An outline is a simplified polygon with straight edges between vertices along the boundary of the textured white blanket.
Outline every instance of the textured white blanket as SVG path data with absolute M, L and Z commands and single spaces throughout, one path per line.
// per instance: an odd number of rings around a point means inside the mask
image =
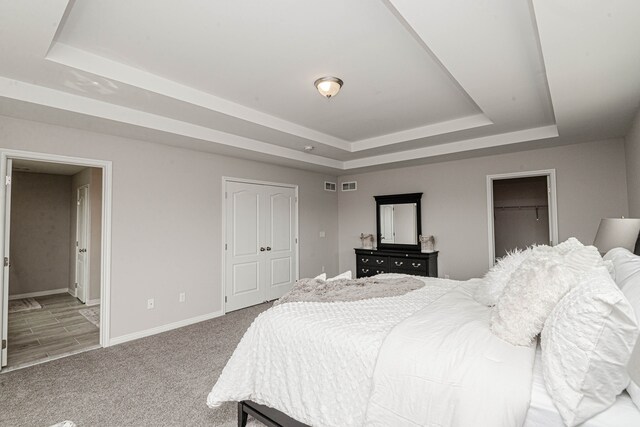
M 438 279 L 422 278 L 427 286 L 401 296 L 349 302 L 322 303 L 298 302 L 279 305 L 261 314 L 248 329 L 209 395 L 207 402 L 210 407 L 215 407 L 226 401 L 250 400 L 273 407 L 306 424 L 316 426 L 361 426 L 364 422 L 374 369 L 380 348 L 389 331 L 403 320 L 432 303 L 462 282 Z
M 490 309 L 476 302 L 471 296 L 473 289 L 467 281 L 426 308 L 405 319 L 388 334 L 378 356 L 365 424 L 369 426 L 435 426 L 511 427 L 523 425 L 529 405 L 535 347 L 518 347 L 501 340 L 491 333 L 489 325 Z

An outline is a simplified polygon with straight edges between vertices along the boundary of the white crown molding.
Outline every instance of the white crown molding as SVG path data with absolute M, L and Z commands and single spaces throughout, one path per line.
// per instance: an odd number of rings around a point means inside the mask
M 59 42 L 54 42 L 45 59 L 56 63 L 155 93 L 244 120 L 279 131 L 310 140 L 349 152 L 355 152 L 432 136 L 494 124 L 491 120 L 483 113 L 460 118 L 351 142 L 302 126 L 232 102 L 134 67 L 129 66 Z
M 541 139 L 557 137 L 558 131 L 555 125 L 534 128 L 470 139 L 404 151 L 343 161 L 306 153 L 252 139 L 218 131 L 213 129 L 109 103 L 15 80 L 0 77 L 0 96 L 21 101 L 132 125 L 197 139 L 236 148 L 329 168 L 340 171 L 431 157 L 500 146 Z
M 270 115 L 244 106 L 156 75 L 59 42 L 55 42 L 45 59 L 59 64 L 86 72 L 185 102 L 264 126 L 269 128 L 314 141 L 347 151 L 351 150 L 349 142 Z
M 470 129 L 493 124 L 491 120 L 483 114 L 478 114 L 451 120 L 389 134 L 356 141 L 351 144 L 352 151 L 355 152 L 380 147 L 437 135 Z
M 344 170 L 366 167 L 431 157 L 455 153 L 494 147 L 513 144 L 535 140 L 558 137 L 557 125 L 546 126 L 493 135 L 448 143 L 399 152 L 345 161 L 343 166 Z
M 0 77 L 0 96 L 63 110 L 115 121 L 193 138 L 233 147 L 267 154 L 336 169 L 342 169 L 342 161 L 302 152 L 272 144 L 215 130 L 210 128 L 189 123 L 113 104 L 15 80 Z

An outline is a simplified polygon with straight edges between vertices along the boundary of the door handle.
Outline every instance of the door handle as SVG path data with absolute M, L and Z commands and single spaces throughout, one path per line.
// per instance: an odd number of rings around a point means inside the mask
M 266 249 L 267 251 L 271 251 L 271 247 L 267 246 Z
M 266 248 L 262 247 L 261 246 L 260 251 L 264 252 L 262 251 L 265 251 L 265 249 Z

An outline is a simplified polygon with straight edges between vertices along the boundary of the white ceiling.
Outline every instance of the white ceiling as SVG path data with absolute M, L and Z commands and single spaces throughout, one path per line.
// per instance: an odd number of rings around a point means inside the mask
M 445 156 L 481 155 L 498 150 L 522 150 L 537 144 L 559 144 L 625 136 L 640 102 L 640 25 L 640 2 L 633 0 L 558 0 L 497 0 L 446 2 L 418 2 L 414 0 L 326 0 L 321 8 L 306 2 L 287 0 L 277 2 L 237 1 L 158 0 L 151 2 L 68 0 L 35 0 L 20 2 L 0 2 L 0 114 L 38 120 L 238 156 L 341 174 L 355 171 L 428 161 Z M 331 74 L 346 81 L 340 94 L 328 101 L 313 88 L 314 79 Z M 303 151 L 307 144 L 316 147 L 311 154 Z
M 69 164 L 53 163 L 40 161 L 20 160 L 17 159 L 13 161 L 12 167 L 14 172 L 36 173 L 60 175 L 67 175 L 71 176 L 76 174 L 87 168 L 86 166 L 81 166 Z

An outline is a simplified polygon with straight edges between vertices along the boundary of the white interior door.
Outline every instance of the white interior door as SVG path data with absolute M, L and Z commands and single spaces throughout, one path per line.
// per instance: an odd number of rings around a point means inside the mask
M 243 183 L 227 182 L 226 187 L 226 260 L 225 265 L 226 311 L 230 311 L 264 302 L 264 266 L 261 262 L 261 248 L 265 249 L 261 244 L 265 237 L 264 222 L 261 217 L 261 206 L 263 202 L 262 187 Z
M 89 255 L 88 249 L 89 247 L 89 187 L 86 185 L 77 189 L 77 205 L 76 228 L 76 278 L 75 282 L 76 292 L 76 296 L 81 302 L 86 303 L 88 291 Z
M 291 289 L 296 279 L 296 269 L 297 265 L 295 245 L 296 217 L 296 203 L 295 190 L 290 188 L 265 186 L 265 195 L 264 199 L 268 204 L 268 210 L 267 233 L 268 237 L 266 251 L 266 273 L 267 284 L 266 289 L 267 295 L 266 300 L 273 300 L 279 298 Z
M 295 192 L 293 188 L 241 182 L 228 181 L 225 186 L 226 208 L 225 293 L 226 311 L 232 311 L 278 298 L 290 289 L 297 277 L 297 205 Z
M 11 187 L 12 165 L 12 160 L 8 158 L 7 162 L 5 188 L 5 215 L 3 227 L 4 245 L 4 263 L 2 285 L 0 288 L 0 299 L 1 315 L 2 319 L 0 323 L 0 334 L 2 341 L 2 346 L 0 361 L 0 368 L 7 365 L 8 328 L 8 305 L 9 283 L 10 253 L 10 227 L 11 205 Z

